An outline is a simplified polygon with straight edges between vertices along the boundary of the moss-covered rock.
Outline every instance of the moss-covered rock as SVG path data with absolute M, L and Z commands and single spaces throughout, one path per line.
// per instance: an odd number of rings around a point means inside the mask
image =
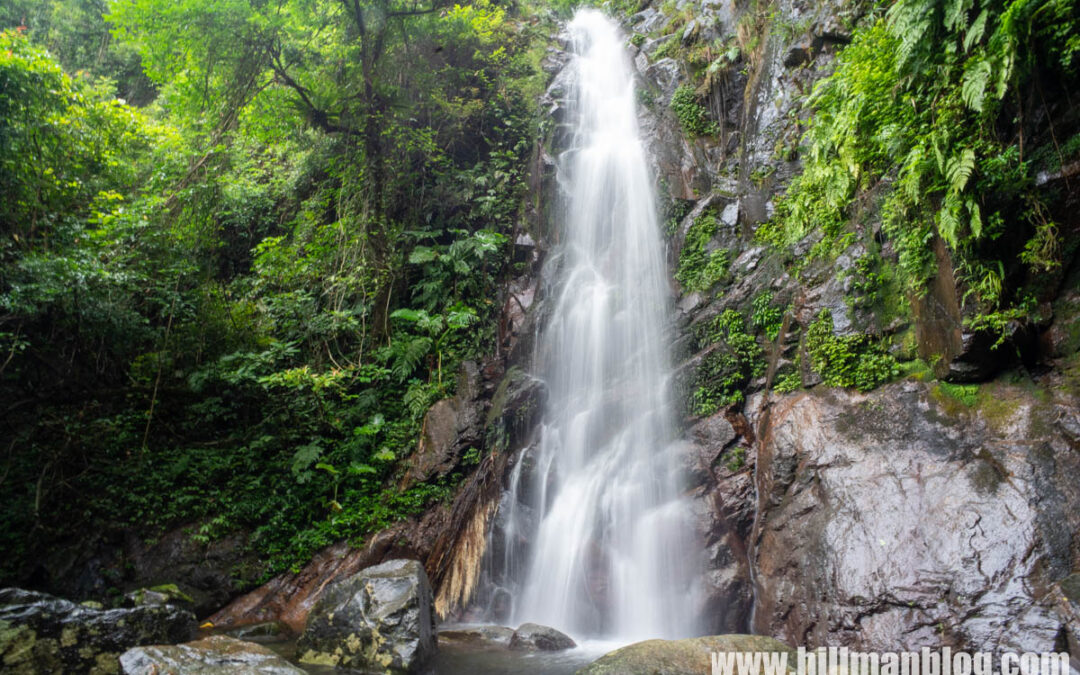
M 196 626 L 195 617 L 190 612 L 171 605 L 142 606 L 128 609 L 96 609 L 44 594 L 18 589 L 0 589 L 0 662 L 5 673 L 119 673 L 118 657 L 122 652 L 139 645 L 180 642 L 193 638 Z
M 432 592 L 423 566 L 415 560 L 392 560 L 370 568 L 328 587 L 309 614 L 306 628 L 296 646 L 300 661 L 306 663 L 387 673 L 415 673 L 436 651 L 436 632 Z
M 632 644 L 609 653 L 584 668 L 577 671 L 577 675 L 708 675 L 712 672 L 711 654 L 722 652 L 767 652 L 788 654 L 788 663 L 793 667 L 795 663 L 795 653 L 790 647 L 770 637 L 734 634 L 702 637 L 678 640 L 649 640 Z

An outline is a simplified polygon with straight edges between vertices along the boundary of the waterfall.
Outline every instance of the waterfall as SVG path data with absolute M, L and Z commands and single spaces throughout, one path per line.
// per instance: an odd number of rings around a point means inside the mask
M 548 401 L 527 478 L 515 471 L 510 482 L 510 505 L 527 504 L 505 517 L 506 527 L 529 541 L 510 612 L 512 621 L 548 624 L 576 636 L 627 639 L 688 636 L 695 631 L 691 584 L 698 552 L 689 533 L 689 511 L 681 493 L 668 384 L 670 372 L 667 331 L 670 325 L 671 297 L 651 178 L 637 124 L 634 78 L 623 36 L 615 23 L 596 10 L 581 10 L 572 21 L 574 86 L 570 96 L 574 141 L 560 159 L 560 179 L 566 200 L 557 255 L 559 268 L 551 299 L 552 309 L 538 344 L 538 373 L 548 383 Z

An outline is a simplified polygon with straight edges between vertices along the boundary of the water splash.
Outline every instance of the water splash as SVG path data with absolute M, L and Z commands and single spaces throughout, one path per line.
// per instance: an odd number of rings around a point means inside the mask
M 560 269 L 550 319 L 539 340 L 539 366 L 550 391 L 538 445 L 527 478 L 516 471 L 511 480 L 509 503 L 529 505 L 506 517 L 511 534 L 530 540 L 521 586 L 513 601 L 512 622 L 532 621 L 557 627 L 576 636 L 607 636 L 622 639 L 692 635 L 695 621 L 691 589 L 693 551 L 687 505 L 681 497 L 679 473 L 672 455 L 673 423 L 667 383 L 670 369 L 666 329 L 670 324 L 670 289 L 648 165 L 636 122 L 634 75 L 619 28 L 599 11 L 583 9 L 571 21 L 575 75 L 571 101 L 574 142 L 560 160 L 567 200 L 559 253 Z

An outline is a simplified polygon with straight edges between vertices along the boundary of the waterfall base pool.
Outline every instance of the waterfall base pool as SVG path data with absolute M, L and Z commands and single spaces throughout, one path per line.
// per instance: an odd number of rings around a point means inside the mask
M 514 651 L 503 646 L 488 644 L 447 644 L 440 642 L 438 653 L 431 663 L 421 672 L 425 675 L 504 675 L 511 673 L 518 675 L 570 675 L 608 652 L 620 647 L 623 643 L 591 642 L 582 643 L 578 648 L 556 652 L 536 652 Z M 345 675 L 365 671 L 344 669 L 300 663 L 296 659 L 295 641 L 290 641 L 265 645 L 312 675 Z

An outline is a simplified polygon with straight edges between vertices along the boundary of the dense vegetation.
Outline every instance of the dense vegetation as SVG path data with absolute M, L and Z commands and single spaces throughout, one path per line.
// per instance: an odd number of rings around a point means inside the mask
M 901 293 L 923 294 L 929 279 L 938 271 L 933 242 L 943 241 L 964 294 L 966 327 L 1004 332 L 1011 323 L 1028 321 L 1060 279 L 1062 259 L 1069 259 L 1076 242 L 1062 237 L 1057 219 L 1061 195 L 1038 189 L 1038 173 L 1055 174 L 1080 154 L 1080 120 L 1069 98 L 1080 81 L 1080 9 L 1068 0 L 901 0 L 872 11 L 838 57 L 834 73 L 820 82 L 807 102 L 808 123 L 800 154 L 804 167 L 779 205 L 777 217 L 758 232 L 762 239 L 786 247 L 811 234 L 820 235 L 816 246 L 800 264 L 844 247 L 856 236 L 851 224 L 871 212 L 880 215 L 882 233 L 896 253 L 888 272 Z M 875 273 L 873 261 L 865 262 L 859 276 L 867 280 Z
M 525 164 L 532 150 L 543 28 L 527 7 L 493 1 L 291 0 L 269 3 L 241 0 L 17 0 L 0 8 L 0 330 L 0 438 L 4 438 L 0 468 L 0 581 L 23 578 L 50 542 L 135 523 L 150 537 L 177 523 L 195 523 L 203 541 L 240 528 L 251 533 L 249 546 L 269 562 L 264 574 L 303 562 L 321 545 L 363 535 L 448 494 L 456 477 L 399 490 L 403 460 L 413 448 L 428 405 L 452 393 L 459 362 L 492 350 L 495 285 L 503 273 L 523 194 Z

